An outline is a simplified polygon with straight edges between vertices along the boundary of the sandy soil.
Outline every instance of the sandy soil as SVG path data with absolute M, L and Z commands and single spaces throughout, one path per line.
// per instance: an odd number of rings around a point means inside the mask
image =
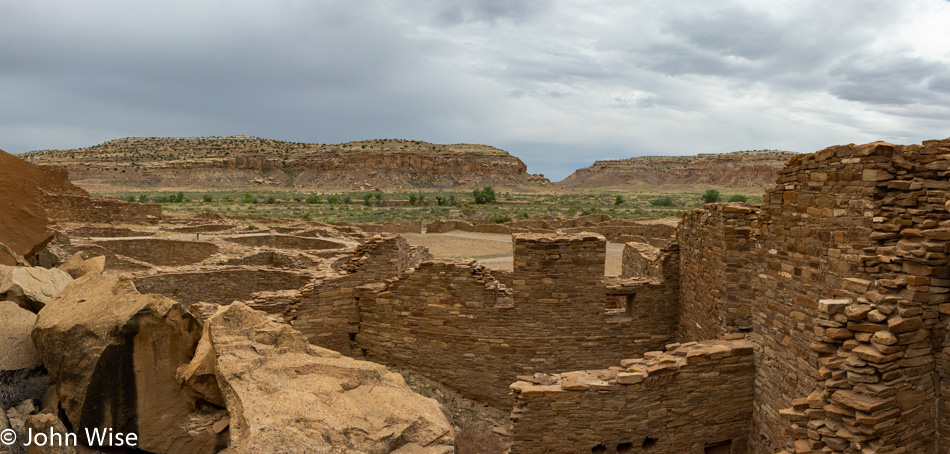
M 439 234 L 401 234 L 412 245 L 422 245 L 427 247 L 435 258 L 452 259 L 474 258 L 489 268 L 509 271 L 513 269 L 513 262 L 511 240 L 511 236 L 506 234 L 475 233 L 469 232 L 452 232 Z M 605 275 L 619 275 L 621 271 L 621 264 L 623 244 L 608 243 Z

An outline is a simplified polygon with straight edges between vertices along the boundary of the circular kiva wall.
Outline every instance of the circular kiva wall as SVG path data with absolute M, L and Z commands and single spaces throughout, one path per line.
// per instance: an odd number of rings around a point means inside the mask
M 141 293 L 158 293 L 169 297 L 184 304 L 189 305 L 200 301 L 221 304 L 229 304 L 235 300 L 247 301 L 254 292 L 299 289 L 308 283 L 312 277 L 306 273 L 277 270 L 262 269 L 232 268 L 155 274 L 136 277 L 133 282 Z
M 247 246 L 268 247 L 279 249 L 317 250 L 340 249 L 346 247 L 347 243 L 337 240 L 333 240 L 321 238 L 314 238 L 290 235 L 270 234 L 251 234 L 227 237 L 222 239 L 231 242 Z
M 158 266 L 179 266 L 195 264 L 204 260 L 218 252 L 218 247 L 211 243 L 203 242 L 145 238 L 126 238 L 111 240 L 99 240 L 92 243 L 116 254 Z

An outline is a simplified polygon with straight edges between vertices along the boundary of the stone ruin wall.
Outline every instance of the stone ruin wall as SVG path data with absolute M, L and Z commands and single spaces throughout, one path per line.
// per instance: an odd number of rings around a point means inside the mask
M 805 212 L 821 216 L 829 224 L 841 218 L 851 223 L 825 232 L 810 232 L 837 242 L 839 246 L 811 256 L 811 260 L 826 260 L 829 268 L 843 275 L 826 273 L 824 299 L 819 301 L 812 336 L 802 335 L 801 343 L 810 342 L 809 364 L 816 368 L 816 386 L 801 391 L 782 412 L 790 433 L 780 446 L 788 449 L 845 452 L 950 452 L 950 424 L 946 411 L 946 392 L 950 391 L 950 355 L 946 346 L 946 319 L 950 311 L 950 272 L 947 261 L 950 241 L 950 218 L 947 202 L 950 197 L 950 140 L 925 142 L 921 145 L 897 146 L 881 143 L 830 148 L 794 161 L 783 176 L 787 190 L 770 192 L 772 204 L 807 206 Z
M 197 264 L 209 258 L 220 251 L 214 243 L 205 242 L 150 238 L 121 238 L 119 239 L 104 239 L 88 243 L 94 247 L 101 247 L 113 253 L 150 264 L 160 266 L 181 266 Z
M 75 222 L 98 223 L 106 222 L 119 223 L 158 223 L 162 218 L 162 209 L 160 204 L 126 202 L 113 197 L 103 197 L 95 198 L 79 195 L 51 194 L 43 197 L 42 203 L 50 219 L 59 222 Z
M 682 302 L 679 317 L 678 340 L 683 341 L 697 341 L 717 338 L 724 334 L 751 331 L 751 316 L 753 299 L 751 281 L 755 275 L 754 245 L 751 237 L 752 225 L 756 219 L 758 208 L 743 204 L 708 204 L 702 209 L 688 211 L 684 214 L 677 236 L 680 252 L 680 298 Z
M 134 276 L 133 281 L 137 289 L 142 293 L 155 293 L 167 296 L 187 306 L 199 302 L 207 302 L 226 305 L 236 301 L 244 301 L 250 299 L 254 293 L 262 291 L 293 290 L 302 288 L 312 280 L 312 274 L 302 272 L 257 268 L 220 266 L 211 268 L 195 268 L 172 272 L 159 272 L 147 271 Z
M 355 289 L 366 284 L 383 282 L 431 258 L 426 250 L 409 246 L 404 238 L 390 235 L 374 237 L 368 241 L 359 245 L 348 262 L 341 264 L 338 274 L 324 274 L 316 276 L 313 282 L 302 288 L 299 304 L 294 306 L 284 315 L 285 319 L 308 338 L 312 344 L 337 351 L 352 356 L 362 354 L 351 345 L 360 329 L 360 311 L 355 298 Z
M 820 364 L 811 346 L 817 339 L 818 300 L 836 296 L 844 280 L 867 275 L 860 263 L 865 248 L 871 245 L 875 202 L 881 195 L 877 187 L 877 168 L 890 166 L 889 158 L 869 151 L 877 146 L 872 144 L 859 149 L 848 146 L 831 149 L 793 159 L 780 174 L 777 185 L 766 192 L 759 223 L 755 230 L 760 248 L 755 260 L 761 268 L 753 283 L 756 292 L 756 305 L 753 314 L 754 340 L 759 347 L 757 352 L 756 409 L 752 442 L 758 452 L 774 452 L 786 447 L 790 438 L 788 422 L 779 412 L 789 406 L 794 398 L 808 395 L 818 387 Z
M 546 380 L 520 381 L 510 386 L 517 401 L 512 414 L 513 434 L 512 454 L 537 454 L 559 452 L 584 453 L 637 453 L 740 454 L 748 452 L 747 441 L 752 417 L 753 345 L 747 340 L 722 340 L 670 345 L 667 350 L 647 353 L 644 357 L 622 360 L 617 368 L 560 373 Z
M 514 270 L 509 287 L 498 282 L 487 269 L 472 262 L 425 262 L 388 283 L 358 288 L 357 295 L 360 312 L 360 330 L 356 340 L 368 359 L 395 366 L 412 368 L 471 397 L 500 408 L 511 407 L 507 387 L 519 375 L 599 366 L 659 348 L 671 341 L 671 325 L 661 311 L 642 310 L 642 315 L 653 320 L 636 319 L 623 312 L 607 314 L 604 278 L 605 239 L 598 235 L 545 236 L 533 234 L 515 234 L 514 239 Z

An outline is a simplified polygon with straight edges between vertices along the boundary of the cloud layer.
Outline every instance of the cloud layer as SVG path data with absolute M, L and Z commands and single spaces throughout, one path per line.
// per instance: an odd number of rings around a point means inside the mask
M 260 2 L 232 0 L 137 2 L 122 0 L 67 1 L 35 0 L 28 2 L 0 2 L 0 147 L 10 152 L 86 146 L 124 136 L 198 136 L 244 134 L 324 144 L 371 138 L 407 138 L 442 143 L 472 142 L 496 145 L 524 159 L 531 170 L 558 179 L 596 159 L 613 159 L 648 154 L 687 154 L 768 148 L 810 152 L 833 144 L 879 140 L 906 143 L 950 136 L 950 2 L 945 0 L 867 1 L 639 1 L 479 0 L 470 2 L 283 0 Z

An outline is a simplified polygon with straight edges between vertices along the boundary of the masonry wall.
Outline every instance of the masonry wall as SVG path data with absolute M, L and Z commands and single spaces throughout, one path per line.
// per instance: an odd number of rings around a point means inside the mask
M 179 266 L 197 264 L 207 259 L 218 252 L 219 248 L 214 243 L 151 238 L 137 238 L 135 239 L 113 239 L 93 241 L 91 245 L 101 247 L 113 253 L 147 263 L 160 266 Z
M 684 214 L 677 236 L 680 252 L 680 298 L 682 302 L 679 323 L 678 338 L 683 341 L 695 341 L 717 338 L 726 333 L 751 331 L 752 305 L 754 297 L 751 282 L 756 274 L 755 250 L 752 237 L 752 224 L 757 220 L 758 208 L 748 205 L 735 203 L 731 204 L 707 204 L 703 209 L 688 211 Z
M 474 262 L 426 262 L 386 284 L 379 284 L 358 289 L 361 325 L 356 341 L 370 360 L 401 367 L 409 367 L 468 396 L 501 408 L 509 407 L 508 385 L 519 375 L 596 366 L 658 348 L 669 341 L 671 333 L 653 334 L 647 332 L 662 324 L 651 319 L 650 329 L 639 329 L 633 318 L 624 313 L 607 314 L 603 271 L 606 246 L 604 238 L 592 234 L 549 237 L 530 234 L 515 234 L 514 239 L 515 269 L 512 275 L 510 288 L 494 278 L 492 272 Z
M 229 304 L 235 300 L 242 301 L 250 299 L 255 292 L 298 289 L 310 282 L 312 275 L 304 272 L 286 271 L 263 268 L 231 267 L 216 267 L 214 268 L 196 268 L 191 270 L 166 273 L 149 272 L 135 276 L 133 280 L 137 289 L 142 293 L 159 293 L 187 305 L 201 301 L 220 304 Z
M 814 179 L 850 182 L 850 193 L 862 195 L 862 200 L 851 200 L 849 206 L 862 209 L 861 222 L 855 222 L 853 243 L 862 247 L 852 255 L 841 252 L 837 266 L 851 270 L 848 276 L 828 281 L 828 298 L 819 301 L 810 359 L 817 358 L 819 380 L 814 388 L 799 395 L 783 412 L 794 443 L 786 445 L 789 449 L 843 452 L 948 452 L 949 427 L 945 409 L 948 389 L 947 316 L 950 312 L 950 270 L 947 265 L 950 236 L 950 215 L 947 211 L 950 162 L 950 140 L 925 142 L 921 145 L 899 146 L 883 143 L 829 148 L 795 161 L 795 169 L 810 169 Z
M 355 297 L 355 289 L 365 284 L 383 282 L 398 275 L 430 257 L 426 250 L 410 247 L 403 237 L 388 235 L 378 235 L 357 247 L 349 261 L 340 266 L 339 272 L 319 274 L 302 289 L 299 303 L 290 307 L 284 319 L 309 338 L 311 343 L 349 355 L 360 354 L 358 350 L 354 352 L 352 343 L 360 329 L 360 313 Z
M 620 361 L 620 367 L 562 373 L 551 376 L 528 377 L 511 385 L 516 401 L 512 414 L 513 426 L 512 454 L 559 453 L 666 453 L 671 454 L 746 453 L 752 414 L 752 395 L 748 392 L 753 382 L 753 344 L 744 340 L 717 340 L 700 343 L 674 344 L 666 351 L 648 352 L 644 357 Z
M 126 202 L 113 197 L 104 197 L 94 198 L 80 195 L 50 194 L 43 197 L 42 203 L 47 212 L 47 216 L 52 220 L 61 222 L 118 223 L 156 223 L 162 219 L 162 209 L 160 204 Z

